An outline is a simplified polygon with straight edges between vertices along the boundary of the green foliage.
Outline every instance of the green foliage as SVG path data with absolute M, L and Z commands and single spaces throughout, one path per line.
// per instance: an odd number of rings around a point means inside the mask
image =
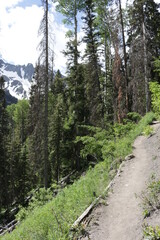
M 98 137 L 98 141 L 102 141 L 105 136 L 108 140 L 104 139 L 104 147 L 100 146 L 103 156 L 104 161 L 97 164 L 94 168 L 90 168 L 84 176 L 83 176 L 71 186 L 67 187 L 56 196 L 53 200 L 41 207 L 34 209 L 23 222 L 19 225 L 17 229 L 10 234 L 5 235 L 0 239 L 7 240 L 13 239 L 18 240 L 24 239 L 23 240 L 33 239 L 40 240 L 40 239 L 47 240 L 55 239 L 60 240 L 65 240 L 74 239 L 71 237 L 70 239 L 70 229 L 73 223 L 91 203 L 98 196 L 102 194 L 107 185 L 109 181 L 109 172 L 112 164 L 114 163 L 109 156 L 107 158 L 107 153 L 111 152 L 112 156 L 115 159 L 122 157 L 128 154 L 131 149 L 132 144 L 135 138 L 144 130 L 145 126 L 151 122 L 154 117 L 154 113 L 148 113 L 139 123 L 139 124 L 130 131 L 126 136 L 121 139 L 117 139 L 114 146 L 114 141 L 109 142 L 109 136 L 107 135 L 107 131 L 103 131 L 102 129 L 98 128 L 89 127 L 89 129 L 92 133 L 92 137 Z M 95 141 L 93 141 L 93 145 L 95 145 Z
M 158 82 L 150 82 L 151 99 L 153 110 L 156 114 L 157 115 L 159 116 L 160 114 L 160 86 Z
M 82 142 L 83 144 L 83 148 L 82 148 L 80 153 L 82 158 L 87 159 L 87 156 L 90 155 L 94 160 L 98 161 L 102 160 L 102 149 L 105 144 L 107 144 L 107 139 L 111 138 L 111 134 L 109 137 L 109 131 L 107 131 L 103 129 L 97 127 L 89 126 L 82 126 L 80 127 L 88 131 L 89 135 L 80 137 L 80 136 L 77 137 L 75 142 Z M 111 133 L 111 130 L 110 131 Z
M 154 132 L 153 127 L 152 127 L 148 125 L 148 126 L 145 127 L 144 132 L 143 132 L 145 136 L 149 136 L 150 135 Z
M 17 215 L 16 214 L 16 219 L 19 221 L 21 221 L 25 219 L 33 210 L 39 207 L 41 207 L 45 205 L 45 204 L 53 199 L 53 194 L 51 190 L 49 189 L 41 188 L 36 191 L 33 191 L 28 194 L 33 196 L 32 197 L 27 208 L 20 206 L 20 209 Z
M 130 130 L 130 132 L 128 132 L 126 136 L 123 137 L 123 138 L 116 141 L 115 142 L 115 152 L 113 154 L 114 158 L 123 158 L 127 155 L 132 151 L 132 144 L 135 138 L 142 133 L 147 125 L 150 124 L 155 117 L 154 113 L 150 112 L 151 113 L 148 113 L 142 118 L 138 124 L 139 125 L 133 125 L 133 129 Z
M 121 124 L 115 123 L 113 128 L 114 130 L 114 134 L 116 138 L 121 138 L 127 135 L 130 130 L 134 128 L 135 124 L 132 122 L 126 122 L 126 124 Z
M 146 217 L 147 216 L 153 211 L 157 209 L 159 209 L 160 205 L 160 179 L 159 181 L 155 181 L 153 178 L 152 180 L 148 187 L 147 186 L 147 191 L 142 193 L 142 196 L 141 196 L 143 203 L 144 216 Z
M 158 72 L 159 77 L 160 75 L 160 58 L 158 58 L 154 61 L 155 71 L 156 72 Z
M 146 129 L 146 133 L 151 133 L 151 129 L 147 127 L 150 122 L 151 124 L 153 117 L 154 119 L 154 115 L 151 111 L 151 113 L 149 113 L 145 116 L 146 117 L 141 119 L 138 125 L 133 122 L 129 120 L 124 120 L 124 124 L 120 124 L 108 125 L 108 126 L 107 130 L 91 126 L 80 126 L 83 128 L 88 131 L 88 135 L 80 137 L 80 136 L 76 138 L 76 142 L 82 142 L 83 146 L 81 149 L 81 157 L 86 160 L 88 156 L 92 156 L 92 160 L 94 160 L 98 161 L 108 159 L 108 158 L 113 159 L 122 158 L 124 157 L 131 152 L 132 148 L 132 143 L 135 138 Z M 137 121 L 137 119 L 140 119 L 140 116 L 135 114 L 135 117 L 133 117 L 134 121 Z
M 70 228 L 73 223 L 89 204 L 98 196 L 103 192 L 107 184 L 108 180 L 108 171 L 109 167 L 107 162 L 104 162 L 96 165 L 94 169 L 90 168 L 86 175 L 79 180 L 75 182 L 72 186 L 66 188 L 61 192 L 59 193 L 57 197 L 42 207 L 32 210 L 25 221 L 21 223 L 17 230 L 10 234 L 4 236 L 2 239 L 17 239 L 15 240 L 24 239 L 44 239 L 54 239 L 60 240 L 65 239 L 65 240 L 69 239 L 69 232 Z
M 158 226 L 154 227 L 150 226 L 145 226 L 143 230 L 144 235 L 145 239 L 154 240 L 159 240 L 160 238 L 160 227 Z
M 142 116 L 138 113 L 134 112 L 129 112 L 127 115 L 128 119 L 132 121 L 137 123 L 141 120 Z
M 7 207 L 8 203 L 9 203 L 8 194 L 8 188 L 7 190 L 9 180 L 8 177 L 8 169 L 9 163 L 7 155 L 8 139 L 7 140 L 8 132 L 8 116 L 6 110 L 5 98 L 4 81 L 3 77 L 0 77 L 0 187 L 0 213 L 3 206 Z

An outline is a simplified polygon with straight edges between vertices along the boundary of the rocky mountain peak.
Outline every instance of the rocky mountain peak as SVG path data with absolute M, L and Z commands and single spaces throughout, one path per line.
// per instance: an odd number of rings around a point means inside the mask
M 34 66 L 31 64 L 30 63 L 26 65 L 16 65 L 8 63 L 7 64 L 4 60 L 0 59 L 0 76 L 1 74 L 4 78 L 5 82 L 5 87 L 6 91 L 9 91 L 10 95 L 18 99 L 28 98 L 29 97 L 29 93 L 34 72 Z

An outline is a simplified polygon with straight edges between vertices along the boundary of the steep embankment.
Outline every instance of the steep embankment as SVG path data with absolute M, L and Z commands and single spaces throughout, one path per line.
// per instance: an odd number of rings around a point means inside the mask
M 149 137 L 139 136 L 136 140 L 134 144 L 134 149 L 133 153 L 135 157 L 131 160 L 124 162 L 121 173 L 116 179 L 107 199 L 106 200 L 106 205 L 99 205 L 93 212 L 90 217 L 92 219 L 88 228 L 88 235 L 82 239 L 101 240 L 115 240 L 119 239 L 124 240 L 138 240 L 142 239 L 143 235 L 143 231 L 142 227 L 144 223 L 148 221 L 148 219 L 144 220 L 142 213 L 142 200 L 140 197 L 142 193 L 146 188 L 150 178 L 154 174 L 158 177 L 160 177 L 160 123 L 153 125 L 156 133 Z M 156 219 L 160 218 L 160 214 L 156 213 L 159 215 Z M 153 218 L 151 223 L 154 223 Z
M 98 196 L 104 192 L 104 190 L 112 178 L 111 177 L 116 170 L 120 163 L 120 160 L 130 153 L 134 139 L 142 132 L 143 132 L 147 124 L 151 123 L 154 117 L 154 113 L 148 113 L 138 124 L 134 124 L 132 128 L 127 135 L 123 137 L 116 140 L 110 141 L 109 140 L 102 145 L 104 151 L 105 157 L 104 161 L 97 164 L 94 168 L 90 168 L 82 177 L 71 186 L 64 189 L 51 201 L 45 205 L 40 207 L 36 205 L 34 210 L 27 212 L 27 216 L 17 227 L 11 234 L 4 235 L 1 239 L 6 240 L 30 240 L 34 239 L 39 240 L 41 239 L 46 240 L 61 240 L 74 239 L 70 231 L 71 227 L 74 222 L 83 212 Z M 22 209 L 21 216 L 22 217 L 26 216 L 25 210 Z M 112 222 L 112 227 L 113 229 L 117 227 Z M 108 155 L 108 147 L 112 155 Z M 127 179 L 131 178 L 129 174 Z M 127 170 L 123 172 L 129 172 Z M 118 204 L 121 206 L 121 203 Z M 123 198 L 121 201 L 123 202 Z M 103 239 L 107 239 L 106 237 Z

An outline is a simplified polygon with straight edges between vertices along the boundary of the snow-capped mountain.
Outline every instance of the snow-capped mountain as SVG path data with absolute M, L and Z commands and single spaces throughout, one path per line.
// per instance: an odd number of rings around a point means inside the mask
M 10 94 L 14 97 L 18 99 L 28 98 L 30 90 L 32 78 L 34 73 L 34 68 L 32 64 L 24 65 L 15 65 L 7 63 L 4 60 L 0 59 L 0 76 L 1 74 L 4 78 L 5 82 L 5 87 L 6 91 L 8 90 Z

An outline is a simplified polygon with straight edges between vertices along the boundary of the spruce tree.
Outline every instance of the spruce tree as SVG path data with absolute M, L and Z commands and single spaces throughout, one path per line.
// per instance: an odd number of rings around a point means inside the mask
M 64 151 L 64 142 L 63 144 L 64 138 L 64 131 L 63 127 L 66 115 L 67 110 L 66 112 L 65 93 L 65 84 L 61 74 L 59 70 L 58 70 L 55 76 L 54 82 L 53 83 L 51 87 L 51 91 L 49 95 L 49 110 L 50 114 L 49 121 L 49 154 L 50 164 L 52 167 L 51 173 L 52 179 L 57 181 L 58 182 L 62 173 L 62 164 L 64 165 L 63 159 L 65 158 L 63 157 Z
M 100 78 L 99 73 L 100 75 L 100 68 L 98 56 L 99 37 L 99 33 L 97 30 L 95 26 L 95 21 L 96 17 L 95 12 L 95 6 L 94 1 L 90 0 L 86 0 L 85 2 L 85 6 L 84 10 L 85 16 L 82 18 L 84 22 L 85 26 L 84 25 L 85 36 L 83 40 L 86 44 L 86 48 L 85 55 L 87 63 L 86 68 L 86 88 L 87 102 L 89 114 L 89 123 L 93 125 L 101 125 L 101 124 L 103 120 L 103 116 L 104 114 L 102 110 L 103 110 L 101 94 Z
M 6 109 L 5 95 L 4 86 L 4 79 L 1 75 L 0 80 L 0 187 L 0 211 L 2 207 L 8 207 L 9 203 L 8 195 L 9 175 L 9 164 L 7 160 L 8 159 L 7 152 L 7 143 L 8 125 L 8 119 Z
M 151 1 L 145 0 L 136 0 L 133 2 L 133 6 L 130 6 L 129 14 L 130 18 L 130 23 L 129 38 L 128 43 L 130 47 L 129 57 L 130 61 L 131 82 L 132 90 L 132 111 L 138 112 L 142 114 L 150 110 L 150 100 L 149 87 L 148 87 L 150 79 L 154 77 L 152 60 L 157 56 L 157 52 L 159 48 L 158 37 L 157 33 L 159 30 L 159 24 L 160 14 L 158 11 L 158 5 L 152 0 Z M 155 17 L 158 20 L 155 23 Z
M 38 63 L 35 68 L 33 83 L 31 87 L 30 98 L 30 105 L 28 121 L 28 131 L 29 139 L 28 143 L 29 149 L 29 157 L 31 165 L 32 165 L 33 181 L 34 186 L 39 185 L 43 185 L 44 181 L 44 150 L 43 152 L 44 146 L 44 93 L 44 85 L 45 85 L 43 76 L 44 66 L 42 66 Z
M 52 43 L 52 40 L 50 32 L 49 21 L 49 1 L 47 0 L 42 0 L 43 8 L 44 12 L 43 19 L 42 19 L 40 27 L 39 32 L 42 36 L 42 39 L 40 43 L 40 48 L 41 52 L 39 60 L 40 60 L 40 64 L 44 67 L 43 78 L 45 84 L 44 85 L 44 120 L 43 124 L 44 128 L 43 134 L 43 143 L 44 159 L 44 184 L 45 188 L 48 188 L 49 184 L 49 176 L 48 171 L 49 173 L 48 146 L 48 100 L 49 84 L 51 79 L 50 76 L 50 70 L 49 72 L 50 66 L 50 58 L 53 59 L 53 51 L 51 47 Z
M 110 1 L 108 0 L 99 0 L 95 2 L 96 6 L 97 18 L 96 16 L 97 25 L 100 35 L 100 39 L 101 59 L 103 56 L 103 61 L 102 59 L 103 65 L 103 69 L 102 73 L 100 77 L 101 80 L 102 90 L 103 110 L 105 118 L 105 119 L 112 120 L 113 118 L 113 103 L 112 99 L 113 95 L 112 71 L 112 56 L 111 51 L 112 45 L 110 33 L 110 25 L 109 16 L 110 14 L 108 8 Z

